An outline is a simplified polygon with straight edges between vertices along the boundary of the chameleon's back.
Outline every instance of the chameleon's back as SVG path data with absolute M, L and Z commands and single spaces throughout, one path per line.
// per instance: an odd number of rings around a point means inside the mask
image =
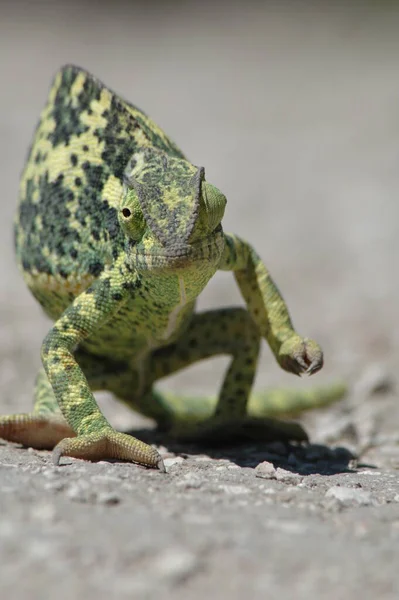
M 123 238 L 118 224 L 117 209 L 121 195 L 123 174 L 130 157 L 141 146 L 155 146 L 175 156 L 183 157 L 182 153 L 144 113 L 122 100 L 91 75 L 75 66 L 65 66 L 56 76 L 36 131 L 21 180 L 19 205 L 15 226 L 15 245 L 18 264 L 28 285 L 41 302 L 46 306 L 46 294 L 68 293 L 71 298 L 84 289 L 116 257 L 123 247 Z M 61 305 L 66 301 L 60 298 Z

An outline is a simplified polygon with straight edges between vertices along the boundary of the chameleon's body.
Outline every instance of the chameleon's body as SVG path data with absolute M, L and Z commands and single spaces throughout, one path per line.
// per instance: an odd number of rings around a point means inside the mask
M 261 337 L 266 338 L 280 365 L 288 371 L 313 373 L 322 367 L 322 352 L 315 342 L 301 338 L 293 329 L 286 306 L 265 267 L 251 247 L 236 236 L 223 234 L 221 223 L 226 201 L 220 192 L 205 181 L 204 172 L 187 161 L 171 140 L 141 111 L 116 96 L 91 75 L 76 67 L 67 66 L 57 74 L 34 138 L 20 186 L 20 199 L 15 228 L 16 256 L 25 281 L 54 324 L 42 345 L 43 367 L 37 376 L 34 413 L 0 417 L 0 437 L 40 448 L 53 448 L 56 462 L 63 454 L 91 459 L 118 458 L 163 468 L 158 452 L 142 442 L 112 429 L 98 408 L 91 390 L 107 389 L 140 412 L 155 419 L 159 426 L 183 437 L 196 437 L 240 426 L 257 432 L 270 424 L 266 417 L 294 413 L 335 400 L 341 393 L 341 389 L 285 396 L 278 393 L 250 395 Z M 162 396 L 153 390 L 153 382 L 195 362 L 217 354 L 228 354 L 233 357 L 217 401 Z M 195 299 L 218 269 L 233 271 L 249 310 L 233 308 L 194 314 Z M 281 427 L 282 432 L 296 437 L 302 430 Z

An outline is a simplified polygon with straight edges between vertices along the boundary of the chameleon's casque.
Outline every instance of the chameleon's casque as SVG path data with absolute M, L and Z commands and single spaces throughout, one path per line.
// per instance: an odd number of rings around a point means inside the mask
M 15 246 L 18 265 L 30 290 L 54 323 L 42 345 L 42 368 L 36 382 L 33 413 L 0 417 L 0 437 L 39 448 L 53 448 L 56 463 L 63 454 L 89 459 L 118 458 L 160 468 L 164 466 L 157 450 L 128 435 L 116 432 L 101 413 L 91 392 L 106 389 L 138 411 L 154 419 L 160 427 L 181 438 L 223 437 L 234 434 L 264 438 L 271 435 L 303 439 L 303 429 L 290 423 L 272 421 L 270 417 L 292 414 L 333 401 L 342 395 L 342 388 L 308 392 L 251 394 L 261 337 L 266 338 L 280 366 L 294 373 L 313 373 L 322 367 L 323 357 L 318 344 L 295 333 L 286 307 L 264 264 L 247 242 L 223 232 L 222 220 L 227 200 L 218 189 L 206 181 L 204 169 L 190 163 L 162 130 L 139 109 L 118 97 L 93 76 L 77 67 L 67 65 L 57 73 L 37 128 L 21 180 L 18 211 L 15 222 Z M 153 389 L 154 382 L 199 360 L 222 353 L 233 357 L 217 399 L 163 395 Z M 193 311 L 196 298 L 217 270 L 233 271 L 248 308 L 226 308 L 198 314 Z

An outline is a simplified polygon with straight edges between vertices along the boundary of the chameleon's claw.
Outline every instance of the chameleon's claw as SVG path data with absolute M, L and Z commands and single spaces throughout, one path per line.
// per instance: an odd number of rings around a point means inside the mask
M 306 372 L 307 375 L 312 375 L 319 371 L 322 367 L 323 363 L 321 363 L 318 361 L 313 361 L 309 367 L 308 368 Z
M 166 473 L 166 469 L 163 461 L 160 457 L 157 463 L 157 467 L 161 473 Z
M 303 374 L 303 372 L 307 371 L 308 366 L 306 362 L 302 357 L 298 355 L 299 356 L 295 356 L 295 362 L 293 362 L 293 368 L 295 369 L 295 373 L 299 375 L 299 376 Z
M 53 449 L 52 456 L 52 462 L 54 466 L 59 466 L 61 457 L 62 457 L 63 453 L 62 454 L 62 449 L 60 446 L 60 444 L 59 444 Z
M 301 377 L 303 373 L 306 369 L 306 364 L 305 366 L 301 365 L 298 361 L 291 360 L 287 360 L 284 365 L 284 369 L 289 372 L 300 377 Z
M 302 359 L 301 357 L 295 356 L 296 357 L 285 358 L 281 365 L 285 370 L 300 377 L 302 374 L 307 372 L 308 366 Z

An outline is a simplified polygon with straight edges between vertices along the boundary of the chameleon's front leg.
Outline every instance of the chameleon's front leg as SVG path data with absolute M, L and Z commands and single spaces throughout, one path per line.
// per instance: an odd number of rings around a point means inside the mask
M 234 235 L 225 235 L 226 242 L 224 252 L 219 269 L 233 271 L 241 292 L 246 302 L 249 311 L 261 334 L 267 341 L 275 357 L 282 368 L 287 371 L 299 375 L 303 373 L 314 374 L 323 367 L 323 352 L 316 342 L 307 338 L 303 338 L 294 330 L 287 307 L 264 264 L 250 245 Z
M 163 465 L 161 458 L 156 450 L 131 436 L 116 432 L 102 414 L 89 387 L 86 377 L 73 356 L 74 349 L 87 337 L 93 333 L 119 310 L 126 300 L 129 294 L 134 293 L 135 281 L 126 281 L 126 274 L 122 273 L 118 265 L 106 272 L 87 290 L 80 294 L 54 325 L 45 339 L 42 348 L 42 362 L 60 408 L 66 420 L 78 437 L 63 439 L 55 448 L 53 452 L 54 461 L 57 465 L 61 457 L 65 455 L 92 460 L 112 458 L 133 461 L 137 463 L 162 469 Z

